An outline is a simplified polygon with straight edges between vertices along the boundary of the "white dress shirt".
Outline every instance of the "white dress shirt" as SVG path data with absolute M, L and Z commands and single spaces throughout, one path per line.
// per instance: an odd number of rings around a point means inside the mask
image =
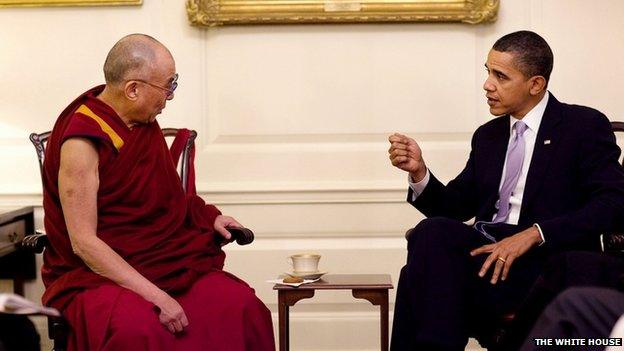
M 527 175 L 533 154 L 536 138 L 549 97 L 549 92 L 547 91 L 541 101 L 521 119 L 527 126 L 528 127 L 524 133 L 525 147 L 525 154 L 521 171 L 518 181 L 510 197 L 510 211 L 505 223 L 517 225 L 518 223 Z M 430 177 L 428 168 L 426 174 L 421 181 L 414 183 L 408 174 L 408 183 L 413 192 L 412 202 L 423 192 L 429 181 Z M 509 145 L 515 135 L 515 130 L 513 126 L 519 119 L 512 115 L 509 122 L 510 134 Z M 499 190 L 502 185 L 507 166 L 507 158 L 505 158 L 501 180 L 499 184 Z M 536 224 L 542 238 L 542 244 L 545 239 L 540 227 Z M 497 215 L 493 214 L 492 220 Z

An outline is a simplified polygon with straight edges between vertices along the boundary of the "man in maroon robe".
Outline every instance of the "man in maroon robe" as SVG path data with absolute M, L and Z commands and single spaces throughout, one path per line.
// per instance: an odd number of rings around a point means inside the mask
M 184 193 L 171 155 L 156 118 L 173 97 L 177 82 L 175 63 L 169 51 L 158 41 L 146 35 L 134 34 L 122 38 L 109 52 L 104 67 L 106 84 L 87 91 L 67 107 L 58 118 L 48 142 L 44 167 L 44 195 L 45 227 L 51 244 L 44 254 L 43 280 L 46 287 L 43 304 L 60 309 L 71 326 L 69 350 L 275 350 L 270 312 L 246 283 L 222 270 L 225 256 L 215 238 L 215 234 L 230 239 L 227 226 L 241 226 L 233 218 L 222 215 L 216 207 L 205 204 L 194 192 Z

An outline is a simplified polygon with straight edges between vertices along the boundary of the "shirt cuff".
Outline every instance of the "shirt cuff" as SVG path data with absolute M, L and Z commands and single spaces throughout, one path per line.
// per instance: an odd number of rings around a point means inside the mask
M 542 241 L 538 246 L 542 246 L 545 242 L 545 238 L 542 230 L 539 224 L 535 223 L 532 225 L 537 228 L 541 237 Z
M 408 183 L 413 193 L 412 194 L 412 201 L 415 201 L 420 194 L 422 194 L 428 183 L 430 178 L 430 173 L 428 169 L 427 168 L 426 173 L 426 174 L 422 180 L 416 183 L 412 181 L 412 177 L 408 174 Z

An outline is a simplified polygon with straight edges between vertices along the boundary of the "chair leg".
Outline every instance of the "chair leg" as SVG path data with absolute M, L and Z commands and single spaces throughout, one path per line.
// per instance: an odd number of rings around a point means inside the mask
M 57 339 L 53 341 L 53 345 L 54 343 L 52 351 L 66 351 L 67 349 L 67 344 L 66 340 L 59 340 Z
M 66 320 L 61 317 L 48 317 L 48 333 L 49 337 L 53 340 L 54 345 L 52 351 L 66 351 L 67 347 L 67 343 L 68 333 L 69 327 Z

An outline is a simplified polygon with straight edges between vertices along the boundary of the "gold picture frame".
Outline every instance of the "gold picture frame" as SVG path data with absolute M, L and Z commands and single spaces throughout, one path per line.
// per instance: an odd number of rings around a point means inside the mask
M 5 7 L 34 7 L 57 6 L 106 6 L 129 5 L 141 5 L 143 0 L 0 0 L 0 8 Z
M 322 23 L 363 23 L 386 22 L 461 22 L 474 24 L 496 21 L 499 5 L 499 0 L 187 0 L 186 5 L 189 21 L 194 25 L 211 27 L 225 25 L 252 24 Z

